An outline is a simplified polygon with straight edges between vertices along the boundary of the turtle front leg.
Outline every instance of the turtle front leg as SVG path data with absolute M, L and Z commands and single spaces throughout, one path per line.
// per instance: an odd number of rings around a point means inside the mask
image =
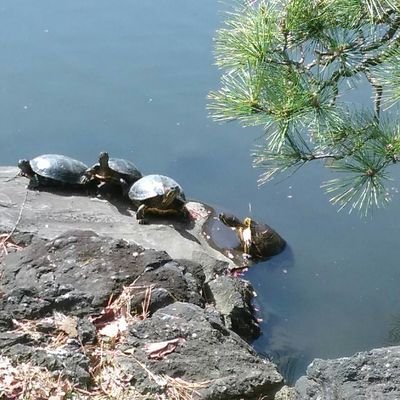
M 37 174 L 33 174 L 30 178 L 30 180 L 28 186 L 29 189 L 36 190 L 41 186 L 41 183 L 39 178 Z
M 183 220 L 188 221 L 192 220 L 192 215 L 189 210 L 186 206 L 183 206 L 181 210 L 180 211 L 181 216 Z
M 148 207 L 144 204 L 141 204 L 138 208 L 136 212 L 136 219 L 137 219 L 139 224 L 147 224 L 148 222 L 145 218 L 145 212 L 147 208 Z
M 252 233 L 250 228 L 245 228 L 241 230 L 241 237 L 243 245 L 243 252 L 246 254 L 250 254 L 250 250 L 252 243 Z
M 119 184 L 121 185 L 122 191 L 122 196 L 126 198 L 129 198 L 129 191 L 131 187 L 131 186 L 125 179 L 121 178 L 119 180 Z

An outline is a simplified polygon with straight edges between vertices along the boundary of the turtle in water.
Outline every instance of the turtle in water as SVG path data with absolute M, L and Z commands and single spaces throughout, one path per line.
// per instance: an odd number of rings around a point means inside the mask
M 219 216 L 220 221 L 226 225 L 237 230 L 240 242 L 244 253 L 248 254 L 257 259 L 261 259 L 276 255 L 282 251 L 286 244 L 285 240 L 275 231 L 272 228 L 265 224 L 258 223 L 249 217 L 247 217 L 242 221 L 232 214 L 222 213 Z
M 99 156 L 99 161 L 90 168 L 86 170 L 85 175 L 89 180 L 93 180 L 120 185 L 122 187 L 124 194 L 127 194 L 131 185 L 142 177 L 141 173 L 133 163 L 127 160 L 119 158 L 110 158 L 108 152 L 101 152 Z
M 181 186 L 176 181 L 169 177 L 164 175 L 152 174 L 143 177 L 134 183 L 131 187 L 128 194 L 130 199 L 138 206 L 136 217 L 139 223 L 144 224 L 148 222 L 145 218 L 147 214 L 152 214 L 162 216 L 176 216 L 187 220 L 190 216 L 189 212 L 185 206 L 186 202 L 185 195 Z
M 78 189 L 82 188 L 88 182 L 84 174 L 88 167 L 87 165 L 77 160 L 64 155 L 52 154 L 44 154 L 29 160 L 24 159 L 18 161 L 18 166 L 20 170 L 19 175 L 24 176 L 30 179 L 29 186 L 31 188 L 37 188 L 47 186 L 55 187 L 60 186 L 66 186 Z

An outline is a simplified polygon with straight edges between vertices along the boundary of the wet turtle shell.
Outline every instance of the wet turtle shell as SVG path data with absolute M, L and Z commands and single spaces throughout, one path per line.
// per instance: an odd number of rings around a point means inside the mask
M 96 179 L 102 182 L 106 182 L 117 183 L 128 187 L 141 178 L 142 174 L 136 166 L 130 161 L 120 158 L 110 158 L 107 152 L 102 152 L 99 156 L 99 162 L 95 164 L 85 172 L 87 177 Z
M 128 194 L 130 199 L 139 206 L 136 216 L 140 223 L 145 223 L 145 214 L 149 213 L 161 215 L 176 215 L 183 216 L 184 218 L 188 217 L 188 212 L 185 208 L 186 199 L 182 187 L 174 180 L 167 176 L 155 174 L 144 176 L 133 184 Z
M 34 158 L 31 160 L 20 160 L 18 163 L 21 175 L 25 176 L 31 179 L 32 186 L 51 185 L 80 185 L 85 183 L 84 174 L 88 167 L 80 161 L 64 155 L 52 154 L 45 154 Z
M 241 221 L 235 216 L 227 213 L 221 213 L 218 218 L 226 225 L 236 229 L 243 251 L 258 259 L 264 259 L 279 254 L 284 248 L 286 244 L 285 240 L 274 230 L 266 224 L 260 223 L 257 222 L 248 217 Z
M 109 158 L 109 164 L 110 168 L 120 174 L 124 180 L 128 183 L 133 183 L 142 178 L 142 174 L 135 165 L 131 162 L 127 160 L 119 158 Z
M 251 232 L 251 243 L 249 251 L 253 257 L 262 259 L 276 255 L 283 251 L 286 244 L 285 240 L 274 230 L 266 224 L 256 222 L 248 218 L 249 221 L 244 220 L 246 227 L 247 225 Z

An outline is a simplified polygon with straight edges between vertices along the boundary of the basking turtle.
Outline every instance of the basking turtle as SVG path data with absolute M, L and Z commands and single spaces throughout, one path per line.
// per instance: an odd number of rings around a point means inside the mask
M 153 214 L 161 216 L 168 215 L 177 216 L 186 219 L 189 217 L 189 213 L 185 206 L 186 202 L 185 196 L 182 187 L 176 181 L 169 177 L 156 174 L 152 174 L 143 177 L 133 184 L 129 191 L 129 198 L 135 202 L 138 206 L 136 217 L 139 223 L 143 224 L 147 223 L 144 217 L 148 214 Z
M 286 244 L 284 240 L 279 234 L 266 224 L 261 224 L 256 222 L 247 216 L 243 221 L 243 222 L 233 215 L 224 213 L 219 214 L 219 218 L 224 224 L 237 230 L 238 234 L 244 253 L 248 254 L 255 258 L 262 259 L 278 254 L 283 250 Z
M 86 170 L 85 174 L 88 179 L 93 180 L 121 185 L 123 190 L 127 193 L 131 185 L 142 177 L 141 173 L 133 163 L 127 160 L 119 158 L 110 158 L 108 152 L 101 152 L 99 156 L 99 162 L 95 164 L 90 168 Z
M 84 174 L 87 169 L 87 165 L 77 160 L 64 155 L 52 154 L 45 154 L 34 158 L 31 160 L 19 160 L 18 165 L 20 169 L 20 175 L 30 179 L 29 186 L 31 188 L 36 188 L 44 186 L 66 186 L 78 188 L 87 183 L 87 180 Z

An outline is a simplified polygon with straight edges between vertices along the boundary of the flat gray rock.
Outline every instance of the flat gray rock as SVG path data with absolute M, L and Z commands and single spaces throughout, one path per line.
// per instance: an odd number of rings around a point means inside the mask
M 189 227 L 182 223 L 165 220 L 157 220 L 154 224 L 144 225 L 138 224 L 134 214 L 127 206 L 88 196 L 59 191 L 55 192 L 27 190 L 28 179 L 21 177 L 14 178 L 20 169 L 13 167 L 0 167 L 0 232 L 8 232 L 15 226 L 22 208 L 21 217 L 17 227 L 18 232 L 31 233 L 41 238 L 52 239 L 66 231 L 79 229 L 86 230 L 92 230 L 98 234 L 118 239 L 122 238 L 132 243 L 139 244 L 143 247 L 166 251 L 174 259 L 184 259 L 193 260 L 202 264 L 209 262 L 210 257 L 227 263 L 232 267 L 234 266 L 231 260 L 215 249 L 209 246 L 203 232 L 203 226 L 210 217 L 210 213 L 202 203 L 190 202 L 189 206 L 196 216 L 196 221 Z

